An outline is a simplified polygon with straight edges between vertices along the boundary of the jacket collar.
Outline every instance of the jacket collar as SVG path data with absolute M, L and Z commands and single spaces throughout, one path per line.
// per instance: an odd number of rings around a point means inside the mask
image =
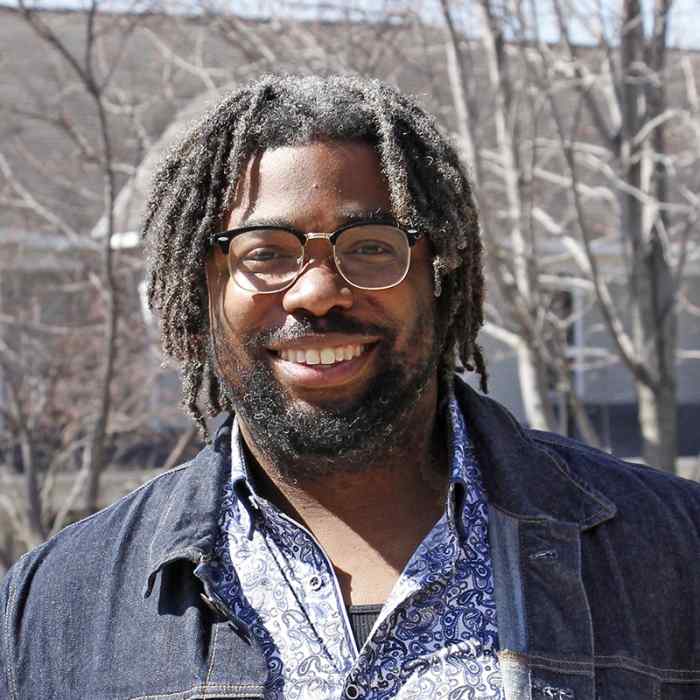
M 154 527 L 154 534 L 148 552 L 148 576 L 143 593 L 145 598 L 150 595 L 157 574 L 165 565 L 178 560 L 187 560 L 195 564 L 210 559 L 219 529 L 218 523 L 225 482 L 230 477 L 230 440 L 232 419 L 230 417 L 218 430 L 212 445 L 202 450 L 193 461 L 173 471 L 182 471 L 180 478 L 171 480 L 172 487 L 167 496 L 161 500 L 160 517 Z
M 509 412 L 497 402 L 476 392 L 460 379 L 455 378 L 455 392 L 463 412 L 469 423 L 478 457 L 489 507 L 495 507 L 519 519 L 553 520 L 576 524 L 584 531 L 611 518 L 617 513 L 614 503 L 574 473 L 559 455 L 536 443 Z
M 578 524 L 583 531 L 614 516 L 617 508 L 608 498 L 576 476 L 558 455 L 536 444 L 506 409 L 494 400 L 478 394 L 460 379 L 455 378 L 455 395 L 468 424 L 476 453 L 489 507 L 495 507 L 515 517 L 523 519 L 553 520 Z M 174 480 L 172 490 L 164 501 L 148 554 L 148 578 L 144 591 L 145 596 L 150 595 L 156 575 L 163 566 L 177 560 L 184 559 L 197 563 L 210 557 L 219 529 L 218 521 L 225 482 L 231 475 L 231 436 L 233 417 L 219 428 L 212 446 L 204 449 L 192 462 L 180 468 L 181 478 Z

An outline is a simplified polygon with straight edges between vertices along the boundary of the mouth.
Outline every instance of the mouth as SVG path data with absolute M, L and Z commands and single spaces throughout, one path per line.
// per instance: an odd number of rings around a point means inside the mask
M 345 345 L 308 348 L 290 348 L 277 351 L 277 355 L 283 360 L 289 362 L 304 365 L 319 365 L 330 366 L 349 361 L 361 356 L 368 348 L 370 344 L 349 344 Z
M 375 338 L 362 338 L 360 343 L 356 338 L 353 343 L 347 338 L 309 338 L 305 341 L 301 339 L 285 347 L 269 348 L 277 376 L 285 385 L 308 389 L 324 389 L 329 387 L 361 382 L 373 364 L 371 360 L 378 342 Z

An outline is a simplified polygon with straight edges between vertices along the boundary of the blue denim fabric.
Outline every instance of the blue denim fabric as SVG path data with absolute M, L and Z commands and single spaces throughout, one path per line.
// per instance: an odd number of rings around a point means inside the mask
M 494 569 L 502 667 L 507 700 L 551 698 L 562 700 L 697 700 L 700 696 L 700 485 L 622 461 L 559 436 L 524 431 L 503 407 L 457 382 L 456 392 L 473 434 L 489 504 L 489 532 Z M 212 446 L 187 465 L 160 476 L 103 511 L 68 528 L 21 559 L 6 576 L 0 592 L 0 700 L 170 700 L 261 697 L 267 674 L 263 655 L 241 621 L 222 615 L 205 576 L 218 526 L 219 502 L 229 471 L 230 427 L 223 427 Z

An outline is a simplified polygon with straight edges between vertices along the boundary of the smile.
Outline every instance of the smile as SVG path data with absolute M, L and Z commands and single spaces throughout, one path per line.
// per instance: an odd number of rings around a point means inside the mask
M 347 345 L 330 347 L 314 348 L 299 348 L 283 349 L 278 351 L 279 357 L 286 361 L 298 364 L 311 365 L 332 365 L 357 358 L 365 352 L 367 345 L 359 344 L 349 344 Z

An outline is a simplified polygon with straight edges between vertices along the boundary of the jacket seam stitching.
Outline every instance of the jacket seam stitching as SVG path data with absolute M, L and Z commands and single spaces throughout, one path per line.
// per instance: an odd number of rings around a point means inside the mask
M 580 590 L 583 600 L 588 626 L 590 645 L 590 651 L 591 655 L 595 656 L 595 637 L 593 617 L 593 613 L 591 605 L 589 592 L 586 588 L 583 576 L 583 535 L 579 530 L 577 533 L 577 547 L 576 551 L 577 555 L 577 585 Z
M 520 590 L 522 598 L 522 618 L 524 622 L 524 629 L 526 648 L 529 642 L 529 622 L 528 618 L 529 608 L 527 601 L 527 576 L 522 567 L 523 557 L 523 533 L 518 523 L 517 526 L 518 560 L 517 564 L 520 571 Z
M 572 672 L 577 673 L 583 673 L 592 675 L 594 670 L 594 661 L 577 661 L 551 657 L 543 655 L 534 654 L 524 655 L 529 662 L 535 661 L 547 666 L 554 665 L 558 667 L 557 670 L 568 669 Z
M 594 667 L 605 668 L 620 668 L 642 674 L 653 678 L 661 682 L 681 682 L 700 683 L 700 669 L 660 668 L 647 665 L 628 657 L 618 656 L 594 656 L 592 663 L 586 662 L 570 661 L 538 655 L 526 655 L 531 667 L 585 675 L 593 675 Z
M 216 653 L 216 648 L 219 626 L 220 625 L 214 625 L 212 644 L 211 658 L 210 661 L 205 682 L 205 688 L 210 685 L 210 679 L 213 672 L 214 664 Z
M 191 551 L 194 550 L 201 555 L 202 554 L 201 550 L 193 545 L 188 545 L 169 553 L 160 560 L 154 565 L 149 563 L 149 574 L 156 572 L 166 564 L 183 557 Z
M 11 642 L 10 627 L 10 620 L 14 618 L 15 612 L 17 588 L 16 576 L 13 576 L 9 596 L 7 614 L 4 615 L 4 628 L 3 633 L 5 650 L 5 655 L 7 658 L 7 669 L 9 684 L 10 696 L 11 700 L 18 698 L 16 674 L 14 659 L 11 655 L 10 640 Z
M 206 684 L 193 686 L 188 689 L 179 690 L 168 693 L 153 694 L 136 696 L 130 697 L 129 700 L 157 700 L 161 698 L 171 698 L 177 696 L 200 691 L 206 694 L 207 690 L 243 691 L 249 691 L 262 690 L 262 686 L 259 684 Z
M 641 663 L 629 657 L 619 656 L 595 656 L 594 660 L 597 666 L 610 668 L 614 667 L 618 667 L 652 676 L 662 681 L 667 680 L 674 676 L 689 676 L 688 680 L 695 682 L 700 682 L 700 669 L 664 668 L 660 668 Z
M 148 554 L 149 564 L 149 572 L 153 570 L 153 548 L 156 537 L 153 537 L 149 546 Z M 167 520 L 167 518 L 173 507 L 175 500 L 174 498 L 170 498 L 170 502 L 164 514 L 160 519 L 161 523 Z
M 571 481 L 578 490 L 595 500 L 601 508 L 584 520 L 580 521 L 583 526 L 595 522 L 599 516 L 610 512 L 610 505 L 615 509 L 615 505 L 611 501 L 605 502 L 592 490 L 592 487 L 586 488 L 586 484 L 582 482 L 579 478 L 566 468 L 566 463 L 554 452 L 550 449 L 550 445 L 555 443 L 549 443 L 537 437 L 532 438 L 533 443 L 542 443 L 536 446 L 553 461 L 559 471 Z
M 560 521 L 550 516 L 525 516 L 514 512 L 495 504 L 489 503 L 488 507 L 491 509 L 497 510 L 506 515 L 515 519 L 520 522 L 538 524 L 544 524 L 557 522 L 569 522 L 567 521 Z M 572 521 L 571 524 L 578 525 L 577 522 Z
M 538 662 L 534 662 L 530 664 L 530 668 L 564 673 L 568 675 L 577 675 L 592 678 L 594 677 L 594 670 L 579 669 L 579 668 L 563 666 L 555 661 L 551 662 L 540 661 Z
M 529 647 L 529 632 L 527 619 L 528 611 L 527 600 L 525 588 L 525 577 L 523 574 L 522 539 L 522 530 L 518 521 L 516 519 L 515 524 L 517 530 L 518 550 L 517 554 L 518 558 L 517 565 L 520 573 L 519 580 L 519 585 L 522 604 L 522 619 L 524 630 L 525 649 Z

